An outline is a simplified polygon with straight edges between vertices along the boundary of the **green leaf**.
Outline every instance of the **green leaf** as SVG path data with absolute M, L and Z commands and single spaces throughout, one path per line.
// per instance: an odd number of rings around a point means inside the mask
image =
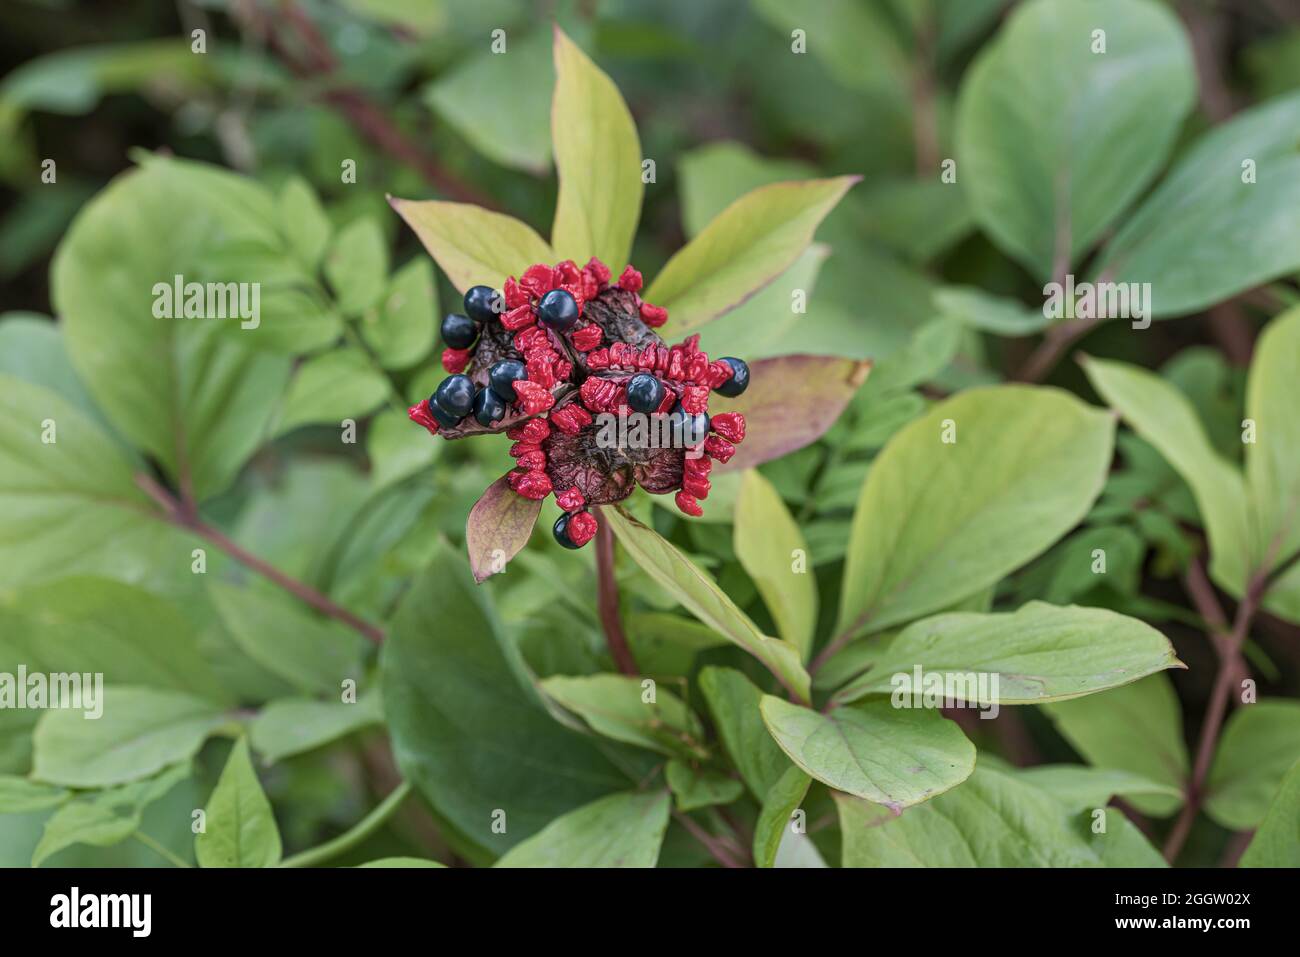
M 248 329 L 239 318 L 155 318 L 154 307 L 179 274 L 186 283 L 260 283 L 269 289 L 305 279 L 278 230 L 272 197 L 252 181 L 202 164 L 150 157 L 144 166 L 121 175 L 82 209 L 57 250 L 51 272 L 51 291 L 71 358 L 83 382 L 113 423 L 134 445 L 155 456 L 174 480 L 188 479 L 199 501 L 223 491 L 261 441 L 289 373 L 289 357 L 258 350 L 257 341 L 269 334 L 270 320 Z M 176 222 L 188 223 L 183 236 L 175 233 Z M 173 303 L 173 315 L 182 315 L 183 303 Z
M 760 815 L 755 825 L 752 849 L 755 865 L 761 868 L 770 868 L 775 866 L 778 850 L 786 834 L 790 833 L 791 817 L 804 799 L 812 779 L 799 768 L 791 766 L 769 790 L 763 800 Z
M 157 506 L 135 482 L 133 462 L 93 421 L 52 391 L 0 374 L 0 553 L 0 584 L 8 586 L 88 573 L 109 575 L 126 581 L 158 580 L 160 557 L 172 555 L 178 573 L 189 577 L 190 552 L 199 540 L 164 524 Z M 55 442 L 42 442 L 45 420 L 53 422 Z
M 967 72 L 959 98 L 956 135 L 959 176 L 978 222 L 1004 251 L 1018 259 L 1039 279 L 1060 278 L 1142 192 L 1161 167 L 1195 98 L 1196 80 L 1190 46 L 1176 17 L 1158 4 L 1140 0 L 1095 0 L 1085 5 L 1066 0 L 1043 0 L 1017 7 L 1002 30 Z M 1105 53 L 1095 52 L 1096 31 L 1104 31 Z
M 1051 323 L 1045 309 L 1030 309 L 1014 299 L 993 296 L 976 287 L 949 286 L 934 293 L 934 301 L 942 315 L 953 318 L 974 329 L 999 335 L 1016 337 L 1030 335 L 1043 329 Z
M 724 749 L 754 797 L 761 802 L 790 766 L 790 762 L 764 726 L 760 710 L 763 693 L 742 673 L 736 669 L 708 666 L 701 670 L 698 679 L 700 688 L 707 702 Z
M 592 740 L 558 725 L 546 714 L 535 692 L 521 684 L 522 662 L 517 648 L 499 630 L 484 593 L 474 585 L 462 559 L 444 546 L 409 590 L 397 612 L 381 657 L 383 706 L 399 768 L 438 813 L 477 847 L 499 853 L 539 830 L 557 816 L 627 785 L 627 780 L 602 757 Z M 508 813 L 506 834 L 494 833 L 492 814 L 498 808 Z
M 1245 444 L 1245 475 L 1258 550 L 1257 564 L 1271 571 L 1300 554 L 1300 424 L 1295 413 L 1300 402 L 1300 308 L 1293 308 L 1268 324 L 1258 340 L 1247 384 L 1246 414 L 1255 424 L 1255 442 Z M 1300 563 L 1294 564 L 1270 585 L 1262 603 L 1264 607 L 1300 624 Z
M 621 510 L 602 510 L 602 520 L 608 521 L 617 538 L 640 568 L 699 620 L 751 654 L 771 670 L 778 679 L 804 700 L 809 700 L 809 678 L 801 664 L 798 651 L 786 642 L 764 635 L 715 582 L 662 536 Z
M 390 204 L 414 231 L 457 290 L 464 292 L 474 285 L 483 284 L 499 290 L 508 276 L 520 276 L 531 264 L 555 262 L 556 256 L 547 243 L 533 229 L 510 216 L 489 211 L 473 205 L 436 201 L 414 201 L 389 198 Z
M 141 589 L 102 578 L 70 577 L 0 597 L 0 672 L 15 673 L 19 665 L 25 665 L 29 673 L 101 673 L 105 683 L 182 691 L 219 703 L 228 703 L 230 698 L 199 651 L 195 628 L 176 605 Z
M 389 264 L 387 246 L 383 232 L 373 218 L 365 217 L 351 221 L 334 237 L 324 264 L 325 274 L 336 296 L 340 310 L 347 316 L 358 315 L 378 302 L 387 285 Z
M 1286 774 L 1262 821 L 1240 861 L 1241 867 L 1300 867 L 1300 761 L 1297 761 Z
M 104 687 L 103 714 L 97 719 L 88 719 L 81 710 L 49 710 L 39 719 L 33 739 L 34 753 L 32 779 L 75 788 L 99 788 L 128 782 L 154 774 L 165 767 L 194 757 L 206 738 L 228 721 L 225 715 L 210 702 L 179 692 L 124 686 Z
M 20 776 L 4 774 L 0 776 L 0 814 L 14 814 L 25 813 L 59 806 L 71 796 L 71 792 L 63 788 L 42 784 Z
M 820 59 L 839 82 L 856 91 L 902 91 L 902 77 L 906 76 L 907 51 L 903 49 L 888 5 L 861 4 L 850 0 L 751 0 L 756 12 L 780 31 L 788 43 L 792 30 L 797 28 L 806 32 L 809 52 Z
M 1111 839 L 1129 844 L 1132 837 L 1119 830 L 1111 836 L 1109 815 L 1107 841 L 1094 846 L 1077 828 L 1070 826 L 1068 809 L 1015 773 L 979 767 L 963 785 L 929 802 L 891 817 L 889 811 L 845 795 L 833 794 L 839 811 L 843 840 L 842 861 L 846 867 L 1105 867 L 1103 856 Z
M 377 703 L 378 695 L 366 695 L 355 703 L 329 702 L 296 698 L 273 701 L 264 708 L 253 721 L 249 730 L 251 745 L 267 763 L 274 763 L 288 757 L 307 752 L 343 737 L 363 727 L 380 723 L 382 719 Z
M 150 804 L 160 799 L 190 776 L 192 770 L 188 761 L 176 765 L 149 779 L 80 796 L 62 806 L 46 821 L 43 834 L 33 853 L 32 866 L 36 867 L 56 853 L 75 844 L 87 844 L 104 848 L 127 839 L 140 828 L 143 811 Z
M 1115 796 L 1125 797 L 1164 796 L 1181 800 L 1181 791 L 1176 787 L 1130 771 L 1063 764 L 1059 765 L 1042 765 L 1023 769 L 1017 773 L 1021 779 L 1047 792 L 1071 809 L 1082 810 L 1104 807 Z
M 1139 774 L 1178 792 L 1178 796 L 1131 796 L 1131 803 L 1144 814 L 1161 817 L 1174 813 L 1182 803 L 1182 789 L 1188 773 L 1189 761 L 1183 738 L 1181 711 L 1170 680 L 1164 674 L 1156 674 L 1137 682 L 1093 696 L 1043 706 L 1060 733 L 1093 766 Z
M 805 162 L 761 156 L 744 143 L 728 140 L 717 140 L 695 148 L 683 154 L 678 164 L 679 172 L 682 221 L 687 237 L 691 239 L 704 230 L 711 221 L 736 199 L 758 188 L 783 181 L 810 179 L 816 176 L 815 166 Z
M 975 764 L 975 749 L 956 725 L 931 709 L 895 709 L 888 700 L 874 699 L 822 714 L 767 694 L 761 701 L 761 715 L 774 739 L 790 759 L 812 777 L 834 788 L 898 810 L 933 798 L 969 778 Z
M 466 523 L 466 543 L 472 572 L 476 581 L 480 583 L 495 574 L 505 571 L 507 565 L 529 541 L 543 502 L 521 496 L 510 487 L 507 475 L 503 476 L 488 487 L 470 511 Z
M 711 398 L 711 414 L 728 411 L 741 412 L 746 418 L 746 439 L 736 446 L 736 454 L 719 471 L 735 471 L 754 467 L 804 448 L 823 436 L 835 423 L 866 380 L 871 370 L 871 362 L 828 356 L 791 355 L 760 360 L 752 364 L 750 385 L 741 396 L 730 399 L 716 395 Z
M 82 384 L 70 362 L 58 324 L 52 319 L 35 313 L 6 312 L 0 315 L 0 373 L 53 391 L 68 403 L 94 419 L 97 425 L 104 427 L 108 425 Z
M 422 99 L 487 159 L 540 176 L 546 172 L 551 160 L 551 133 L 548 119 L 554 84 L 552 65 L 552 40 L 548 30 L 540 29 L 519 40 L 511 31 L 504 54 L 486 48 L 445 74 L 425 89 Z
M 706 757 L 700 744 L 702 729 L 697 718 L 681 700 L 670 692 L 656 687 L 653 700 L 646 703 L 642 679 L 618 674 L 598 674 L 582 676 L 553 676 L 540 681 L 540 688 L 563 707 L 579 715 L 593 731 L 615 740 L 656 751 L 669 756 Z
M 874 462 L 854 512 L 846 561 L 837 634 L 877 631 L 940 610 L 992 584 L 1046 550 L 1085 515 L 1102 488 L 1111 459 L 1114 426 L 1111 417 L 1058 390 L 1020 386 L 972 389 L 937 405 L 895 435 Z
M 1182 666 L 1167 638 L 1146 623 L 1105 609 L 1051 605 L 1033 600 L 1013 613 L 985 614 L 963 612 L 933 616 L 911 624 L 881 648 L 870 669 L 834 695 L 834 702 L 846 703 L 870 694 L 920 694 L 926 687 L 913 685 L 914 669 L 919 668 L 924 675 L 942 675 L 945 692 L 968 704 L 1026 704 L 1065 700 L 1123 685 L 1166 668 Z M 981 699 L 975 676 L 988 676 L 990 700 Z M 900 674 L 908 680 L 900 692 L 898 682 Z
M 732 203 L 699 234 L 669 260 L 644 295 L 647 300 L 668 310 L 669 319 L 661 331 L 666 338 L 677 338 L 737 306 L 789 268 L 808 247 L 819 224 L 860 177 L 836 178 L 772 184 L 755 190 Z
M 601 259 L 616 273 L 627 263 L 640 214 L 643 191 L 641 148 L 635 124 L 617 87 L 557 25 L 554 31 L 554 59 L 556 78 L 551 114 L 552 143 L 560 186 L 551 238 L 558 258 L 584 263 L 593 255 Z
M 744 786 L 742 782 L 717 771 L 706 768 L 695 768 L 674 758 L 668 762 L 665 771 L 666 780 L 675 798 L 678 810 L 686 812 L 706 807 L 730 804 L 744 795 Z
M 350 628 L 338 622 L 316 617 L 291 600 L 262 589 L 211 582 L 208 591 L 220 616 L 236 643 L 252 658 L 267 669 L 303 692 L 339 696 L 344 679 L 362 679 L 362 659 L 365 649 L 364 640 Z
M 363 868 L 444 868 L 447 866 L 437 861 L 407 857 L 390 857 L 368 862 L 357 866 Z
M 378 411 L 371 420 L 366 436 L 366 451 L 370 464 L 371 487 L 376 490 L 384 489 L 429 467 L 439 455 L 445 443 L 438 441 L 412 441 L 412 423 L 402 409 L 389 408 Z
M 1121 363 L 1089 358 L 1082 364 L 1091 384 L 1142 438 L 1151 444 L 1190 486 L 1210 538 L 1210 576 L 1233 595 L 1242 595 L 1257 553 L 1248 525 L 1246 488 L 1240 472 L 1213 449 L 1192 405 L 1178 389 L 1150 372 Z
M 1248 830 L 1260 824 L 1284 776 L 1300 755 L 1300 702 L 1287 699 L 1263 699 L 1253 704 L 1244 704 L 1235 711 L 1227 722 L 1206 782 L 1205 810 L 1212 819 L 1231 830 Z
M 362 339 L 385 368 L 399 369 L 414 365 L 428 354 L 435 337 L 435 314 L 439 310 L 432 266 L 424 257 L 417 257 L 398 270 L 390 280 L 386 292 L 377 307 L 366 312 L 360 324 Z
M 663 791 L 641 793 L 634 792 L 609 795 L 557 818 L 537 834 L 514 847 L 497 862 L 496 867 L 532 867 L 647 868 L 655 866 L 668 822 L 671 805 L 669 792 Z
M 1095 272 L 1115 281 L 1150 283 L 1153 312 L 1162 317 L 1188 315 L 1300 268 L 1300 221 L 1294 213 L 1300 206 L 1300 153 L 1293 133 L 1300 123 L 1300 94 L 1292 94 L 1246 110 L 1205 134 L 1120 229 L 1101 253 Z M 1253 161 L 1255 182 L 1244 182 L 1246 160 Z
M 338 427 L 344 418 L 360 418 L 383 402 L 390 390 L 387 379 L 360 350 L 353 347 L 343 347 L 309 359 L 298 368 L 289 387 L 276 428 L 280 434 L 306 424 L 326 424 Z
M 195 836 L 195 854 L 200 867 L 272 867 L 280 861 L 282 852 L 281 840 L 271 807 L 253 769 L 247 738 L 241 736 L 232 749 L 222 773 L 205 809 L 205 830 Z
M 291 247 L 301 264 L 308 270 L 314 271 L 319 264 L 331 237 L 332 229 L 331 222 L 312 186 L 300 176 L 293 176 L 283 185 L 276 199 L 277 215 Z
M 777 626 L 780 636 L 796 648 L 805 662 L 810 654 L 817 619 L 818 597 L 807 545 L 793 517 L 772 485 L 756 471 L 748 470 L 744 475 L 735 513 L 734 546 L 737 557 L 758 588 Z

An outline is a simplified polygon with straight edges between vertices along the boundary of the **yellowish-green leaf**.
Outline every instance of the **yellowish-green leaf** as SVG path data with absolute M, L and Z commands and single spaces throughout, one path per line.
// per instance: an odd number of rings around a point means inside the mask
M 808 659 L 817 620 L 818 596 L 807 545 L 797 524 L 772 484 L 757 471 L 749 470 L 744 475 L 735 513 L 734 546 L 736 554 L 745 570 L 754 581 L 777 626 L 780 636 L 796 648 L 804 660 Z
M 769 731 L 787 756 L 808 774 L 831 787 L 896 810 L 931 799 L 964 781 L 974 770 L 976 750 L 955 723 L 943 717 L 936 709 L 895 708 L 884 698 L 833 709 L 826 715 L 767 694 L 759 707 Z
M 583 676 L 552 676 L 539 683 L 543 691 L 565 708 L 581 716 L 594 731 L 609 738 L 669 755 L 702 757 L 706 755 L 699 743 L 703 735 L 698 719 L 680 699 L 665 689 L 655 688 L 653 700 L 647 701 L 641 679 L 619 674 L 596 674 Z
M 415 201 L 390 198 L 391 205 L 413 230 L 455 287 L 463 292 L 475 285 L 486 285 L 499 289 L 507 276 L 518 276 L 532 264 L 553 262 L 556 256 L 549 246 L 532 228 L 508 215 L 492 212 L 473 205 L 440 201 Z
M 1300 868 L 1300 761 L 1296 761 L 1287 773 L 1254 837 L 1240 861 L 1241 867 L 1277 867 Z
M 778 850 L 785 835 L 790 833 L 791 817 L 805 797 L 812 780 L 801 768 L 791 766 L 781 778 L 772 786 L 764 800 L 760 815 L 755 825 L 752 849 L 755 865 L 761 868 L 772 868 L 775 864 Z
M 203 867 L 272 867 L 280 861 L 282 851 L 281 840 L 271 807 L 259 782 L 252 764 L 247 737 L 241 737 L 231 751 L 224 769 L 205 809 L 205 829 L 195 836 L 196 861 Z
M 648 868 L 656 865 L 671 809 L 670 793 L 664 790 L 656 792 L 632 792 L 609 795 L 559 817 L 539 832 L 511 849 L 497 862 L 496 867 L 582 867 L 605 868 L 623 867 Z
M 1013 613 L 986 614 L 965 612 L 938 615 L 913 623 L 886 643 L 868 671 L 834 695 L 837 702 L 849 702 L 870 694 L 890 694 L 899 675 L 907 676 L 909 693 L 921 693 L 925 687 L 912 687 L 914 669 L 943 678 L 944 693 L 970 704 L 1027 704 L 1074 698 L 1132 682 L 1157 671 L 1181 665 L 1166 637 L 1146 623 L 1105 609 L 1053 605 L 1033 600 Z M 981 688 L 974 676 L 997 678 Z
M 1257 550 L 1250 535 L 1245 488 L 1241 473 L 1214 450 L 1192 405 L 1177 388 L 1144 369 L 1122 363 L 1089 358 L 1082 364 L 1091 384 L 1141 437 L 1152 444 L 1190 486 L 1210 539 L 1210 577 L 1233 595 L 1242 596 Z
M 1257 562 L 1272 569 L 1300 554 L 1300 414 L 1300 308 L 1293 308 L 1270 323 L 1258 340 L 1248 382 L 1246 412 L 1249 421 L 1253 421 L 1255 441 L 1245 445 L 1245 472 L 1257 545 Z M 1300 622 L 1300 562 L 1295 563 L 1271 585 L 1263 603 L 1265 607 L 1295 622 Z
M 661 331 L 667 338 L 676 338 L 739 305 L 789 267 L 808 247 L 819 224 L 860 177 L 847 176 L 827 179 L 777 183 L 754 190 L 732 203 L 668 262 L 644 295 L 647 300 L 668 310 L 670 319 Z
M 560 187 L 551 238 L 558 257 L 582 263 L 597 255 L 617 273 L 627 261 L 640 214 L 643 191 L 641 149 L 635 124 L 617 87 L 558 26 L 554 34 L 555 89 L 552 107 L 552 141 Z
M 806 701 L 809 697 L 810 680 L 800 661 L 798 650 L 786 642 L 763 634 L 725 592 L 706 574 L 663 537 L 621 510 L 607 508 L 602 514 L 632 558 L 647 574 L 701 621 L 747 651 L 769 668 L 782 684 Z
M 972 389 L 941 403 L 894 435 L 871 467 L 855 511 L 847 554 L 837 634 L 874 632 L 943 609 L 992 584 L 1045 551 L 1084 516 L 1100 492 L 1112 459 L 1113 417 L 1060 390 L 1022 386 Z
M 1264 699 L 1239 707 L 1227 721 L 1206 782 L 1205 810 L 1212 819 L 1232 830 L 1247 830 L 1260 824 L 1285 774 L 1300 756 L 1300 701 L 1280 699 Z

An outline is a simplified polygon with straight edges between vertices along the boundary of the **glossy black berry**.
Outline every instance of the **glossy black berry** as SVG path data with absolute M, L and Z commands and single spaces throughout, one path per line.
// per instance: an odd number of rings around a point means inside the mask
M 494 304 L 497 300 L 499 295 L 496 290 L 484 285 L 478 285 L 469 289 L 464 296 L 464 305 L 466 313 L 473 319 L 481 323 L 486 323 L 492 321 L 496 315 Z
M 441 326 L 441 336 L 444 343 L 451 348 L 460 349 L 467 349 L 473 345 L 479 336 L 479 327 L 472 319 L 465 315 L 452 313 L 446 316 L 443 320 Z
M 428 400 L 429 412 L 441 427 L 450 429 L 458 426 L 464 417 L 453 415 L 441 407 L 437 401 L 436 394 Z
M 714 390 L 719 394 L 728 397 L 735 397 L 741 395 L 746 389 L 749 383 L 749 367 L 744 361 L 733 357 L 723 357 L 719 361 L 727 363 L 732 369 L 732 377 Z
M 527 371 L 523 362 L 513 359 L 505 359 L 499 361 L 492 366 L 489 373 L 489 384 L 492 390 L 507 401 L 514 401 L 516 396 L 513 386 L 513 382 L 527 378 Z
M 507 404 L 493 389 L 485 387 L 475 395 L 473 405 L 473 414 L 477 422 L 486 427 L 490 427 L 505 416 Z
M 578 306 L 573 296 L 565 290 L 555 289 L 546 293 L 540 300 L 538 306 L 538 318 L 546 326 L 558 332 L 568 331 L 576 322 L 579 316 Z
M 654 375 L 647 373 L 639 373 L 630 379 L 626 387 L 627 405 L 636 412 L 649 413 L 657 411 L 664 397 L 664 388 L 662 384 Z
M 706 412 L 693 415 L 686 413 L 679 401 L 669 414 L 670 434 L 674 443 L 680 447 L 691 447 L 700 443 L 707 437 L 712 422 Z
M 568 512 L 558 518 L 553 527 L 553 534 L 557 542 L 564 547 L 570 549 L 578 549 L 580 546 L 576 544 L 569 538 L 567 530 L 571 516 Z
M 472 411 L 475 395 L 474 385 L 468 376 L 461 374 L 455 374 L 446 379 L 437 387 L 430 405 L 435 403 L 450 415 L 463 418 Z

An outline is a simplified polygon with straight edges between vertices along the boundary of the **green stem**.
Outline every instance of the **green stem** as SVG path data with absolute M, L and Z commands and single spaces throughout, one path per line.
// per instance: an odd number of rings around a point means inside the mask
M 300 853 L 281 862 L 280 867 L 306 867 L 313 866 L 351 849 L 366 840 L 388 820 L 410 793 L 411 787 L 408 781 L 402 781 L 389 795 L 355 826 L 343 834 L 319 846 Z
M 142 831 L 137 830 L 132 835 L 135 839 L 161 856 L 178 868 L 189 868 L 193 866 L 169 849 Z

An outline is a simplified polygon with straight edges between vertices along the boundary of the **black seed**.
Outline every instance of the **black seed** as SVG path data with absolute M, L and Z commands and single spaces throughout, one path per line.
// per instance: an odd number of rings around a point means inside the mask
M 489 375 L 489 384 L 493 391 L 508 402 L 515 402 L 516 396 L 513 386 L 514 381 L 526 379 L 527 375 L 525 364 L 519 360 L 505 359 L 497 362 L 491 367 Z
M 428 402 L 430 413 L 442 428 L 454 428 L 462 421 L 463 416 L 458 417 L 453 415 L 440 406 L 436 400 L 435 396 L 431 396 Z
M 745 391 L 749 383 L 749 366 L 743 361 L 733 357 L 724 357 L 719 360 L 726 363 L 732 368 L 732 377 L 714 390 L 719 394 L 728 397 L 737 397 Z
M 669 414 L 670 434 L 674 444 L 680 447 L 694 447 L 706 438 L 711 427 L 711 421 L 706 412 L 693 415 L 686 413 L 679 401 Z
M 469 414 L 473 406 L 474 398 L 474 386 L 469 377 L 461 373 L 446 378 L 436 389 L 431 404 L 435 403 L 449 414 L 462 418 Z
M 506 415 L 506 402 L 493 389 L 485 387 L 478 392 L 474 399 L 473 412 L 475 419 L 483 426 L 490 427 Z
M 578 549 L 580 546 L 576 544 L 568 537 L 567 529 L 570 518 L 570 513 L 565 513 L 558 518 L 553 527 L 553 535 L 558 543 L 568 549 Z
M 479 334 L 479 327 L 472 319 L 465 315 L 452 313 L 445 317 L 441 325 L 441 336 L 444 343 L 451 348 L 460 349 L 467 349 L 475 343 Z
M 633 376 L 629 381 L 626 388 L 627 405 L 635 411 L 643 413 L 650 413 L 656 411 L 663 400 L 664 388 L 662 384 L 654 375 L 647 373 L 640 373 Z
M 538 318 L 546 326 L 558 332 L 568 331 L 576 322 L 579 316 L 577 302 L 571 294 L 561 289 L 555 289 L 546 293 L 538 303 Z
M 472 287 L 466 293 L 464 299 L 464 306 L 467 314 L 475 320 L 481 323 L 491 322 L 497 315 L 495 305 L 499 300 L 499 293 L 490 287 L 482 285 Z

